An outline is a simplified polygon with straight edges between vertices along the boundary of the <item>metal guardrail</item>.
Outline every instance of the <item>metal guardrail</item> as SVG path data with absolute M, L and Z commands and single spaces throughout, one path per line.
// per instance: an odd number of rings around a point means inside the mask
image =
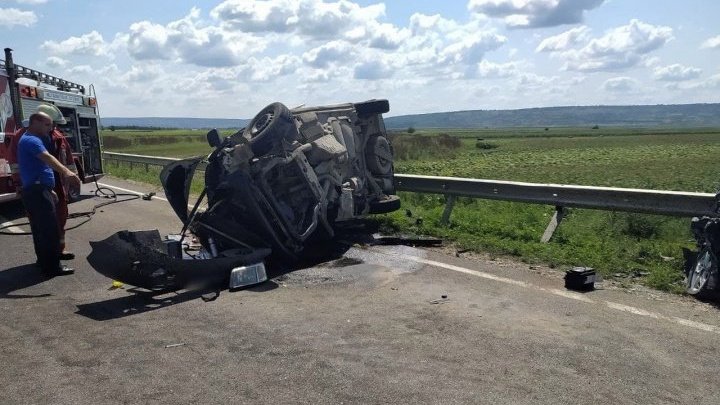
M 570 207 L 633 212 L 688 217 L 715 214 L 716 199 L 714 194 L 655 190 L 533 183 L 475 179 L 398 174 L 394 177 L 397 190 L 425 193 L 432 193 L 459 196 Z
M 686 217 L 709 215 L 717 215 L 716 210 L 717 201 L 714 194 L 704 193 L 586 186 L 531 183 L 448 177 L 396 174 L 394 178 L 396 189 L 402 191 L 437 194 L 442 194 L 448 196 L 442 222 L 447 223 L 457 197 L 467 197 L 539 204 L 556 206 L 556 211 L 542 238 L 545 242 L 549 240 L 564 215 L 565 207 L 569 207 L 631 212 Z M 178 159 L 104 152 L 103 157 L 107 159 L 148 165 L 164 165 Z

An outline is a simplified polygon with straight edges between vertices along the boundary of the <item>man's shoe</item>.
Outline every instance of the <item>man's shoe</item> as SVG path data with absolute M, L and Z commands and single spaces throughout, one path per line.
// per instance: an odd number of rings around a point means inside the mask
M 75 253 L 65 251 L 60 254 L 60 260 L 73 260 L 75 257 Z
M 65 265 L 62 265 L 53 271 L 47 272 L 48 275 L 52 277 L 58 276 L 62 276 L 74 274 L 74 269 L 70 267 Z

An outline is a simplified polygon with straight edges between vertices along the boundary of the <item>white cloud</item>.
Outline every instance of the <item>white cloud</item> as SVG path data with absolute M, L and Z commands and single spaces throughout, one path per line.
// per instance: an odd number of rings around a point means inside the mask
M 715 74 L 706 80 L 703 84 L 705 87 L 712 88 L 720 88 L 720 74 Z
M 94 72 L 94 69 L 89 65 L 76 65 L 66 70 L 70 74 L 90 74 Z
M 292 30 L 294 24 L 291 22 L 297 12 L 298 6 L 297 1 L 289 0 L 265 1 L 226 0 L 214 8 L 211 12 L 212 17 L 219 20 L 227 26 L 249 32 L 288 32 Z
M 394 71 L 391 66 L 379 60 L 368 61 L 355 65 L 353 77 L 356 79 L 367 80 L 374 80 L 390 78 L 393 75 Z
M 163 71 L 159 66 L 150 64 L 143 64 L 139 65 L 134 65 L 126 72 L 121 76 L 121 80 L 129 83 L 148 82 L 158 78 L 162 75 Z
M 34 5 L 38 5 L 47 3 L 48 0 L 15 0 L 15 2 L 22 4 Z
M 702 70 L 698 68 L 686 66 L 679 64 L 673 64 L 662 67 L 656 67 L 654 70 L 654 76 L 657 80 L 666 81 L 684 81 L 697 78 L 702 74 Z
M 381 23 L 371 20 L 364 26 L 358 26 L 346 32 L 344 36 L 347 40 L 356 43 L 366 42 L 369 47 L 378 49 L 393 50 L 399 48 L 402 43 L 411 35 L 409 29 L 400 29 L 391 24 L 385 23 Z
M 719 49 L 720 47 L 720 35 L 713 37 L 706 40 L 702 43 L 701 48 L 706 49 Z
M 129 53 L 135 60 L 172 60 L 176 59 L 182 62 L 209 67 L 233 66 L 243 63 L 247 50 L 252 49 L 255 53 L 264 50 L 264 44 L 257 39 L 241 33 L 229 33 L 220 28 L 213 26 L 205 26 L 200 19 L 200 12 L 199 8 L 193 8 L 185 18 L 170 22 L 166 25 L 155 24 L 148 21 L 143 21 L 130 25 L 129 33 L 120 37 L 125 41 Z
M 549 77 L 547 76 L 538 75 L 534 73 L 523 73 L 518 76 L 516 83 L 518 87 L 524 90 L 529 89 L 547 88 L 557 83 L 559 78 L 556 76 Z
M 554 52 L 563 51 L 582 43 L 586 42 L 588 38 L 590 29 L 586 26 L 581 26 L 569 30 L 561 34 L 549 37 L 543 40 L 536 48 L 536 52 Z
M 130 55 L 138 60 L 155 59 L 168 59 L 172 56 L 172 51 L 167 45 L 168 36 L 164 26 L 152 23 L 148 21 L 133 23 L 129 28 L 129 33 L 127 36 L 127 49 Z
M 267 82 L 282 76 L 289 75 L 295 73 L 302 64 L 301 58 L 297 56 L 288 54 L 283 54 L 274 58 L 264 57 L 260 59 L 251 58 L 249 62 L 249 70 L 252 72 L 250 78 L 254 81 Z
M 68 62 L 68 61 L 59 57 L 52 56 L 47 58 L 46 63 L 48 66 L 53 68 L 64 67 Z
M 406 70 L 406 74 L 424 77 L 436 78 L 440 77 L 465 79 L 477 76 L 477 64 L 482 61 L 486 53 L 501 48 L 507 41 L 507 37 L 497 34 L 494 30 L 484 25 L 484 21 L 475 18 L 464 24 L 438 15 L 426 15 L 417 13 L 411 16 L 409 28 L 410 35 L 393 55 L 388 55 L 393 61 L 397 69 Z
M 345 61 L 350 57 L 353 47 L 348 43 L 344 41 L 333 41 L 318 47 L 310 50 L 303 55 L 303 60 L 311 66 L 317 68 L 326 68 L 332 63 Z
M 33 11 L 25 11 L 14 8 L 0 8 L 0 26 L 10 28 L 14 26 L 18 26 L 31 27 L 36 23 L 38 19 L 36 15 Z
M 490 62 L 483 60 L 478 65 L 478 76 L 485 78 L 501 78 L 510 77 L 516 75 L 518 71 L 517 63 L 513 62 L 503 63 L 499 64 Z
M 649 58 L 647 54 L 660 48 L 673 39 L 671 27 L 653 25 L 634 19 L 626 25 L 610 29 L 602 37 L 590 39 L 585 33 L 578 34 L 576 30 L 574 35 L 569 32 L 548 38 L 537 49 L 543 51 L 548 51 L 565 61 L 564 69 L 568 70 L 585 71 L 608 71 L 625 69 L 639 64 Z
M 610 92 L 619 93 L 630 92 L 636 89 L 639 83 L 637 80 L 629 77 L 616 77 L 607 80 L 603 83 L 602 88 L 606 91 Z
M 370 5 L 365 7 L 347 0 L 325 2 L 321 0 L 260 0 L 256 1 L 234 0 L 226 0 L 211 10 L 210 15 L 221 22 L 226 29 L 254 33 L 274 33 L 281 34 L 294 33 L 312 40 L 335 40 L 344 39 L 354 43 L 363 42 L 372 48 L 389 49 L 396 49 L 410 33 L 405 29 L 401 29 L 389 23 L 382 23 L 378 20 L 385 16 L 385 4 Z
M 41 49 L 53 55 L 87 55 L 100 56 L 108 54 L 108 45 L 104 40 L 101 34 L 94 30 L 79 37 L 70 37 L 59 42 L 55 41 L 46 41 L 41 45 Z
M 504 37 L 493 33 L 486 33 L 482 32 L 474 36 L 467 37 L 460 41 L 452 43 L 443 49 L 440 54 L 440 63 L 448 63 L 446 62 L 473 64 L 480 62 L 487 51 L 496 49 L 503 45 L 508 40 Z
M 511 28 L 528 28 L 549 27 L 567 24 L 575 24 L 583 21 L 584 13 L 603 4 L 604 0 L 469 0 L 467 7 L 469 11 L 495 18 L 503 18 L 507 26 Z

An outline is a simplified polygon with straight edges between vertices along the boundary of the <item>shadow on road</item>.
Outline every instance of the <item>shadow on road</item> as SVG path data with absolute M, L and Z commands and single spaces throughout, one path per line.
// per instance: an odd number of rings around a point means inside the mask
M 53 295 L 48 293 L 42 294 L 11 294 L 14 292 L 20 290 L 39 284 L 48 280 L 48 277 L 43 274 L 34 264 L 28 264 L 11 268 L 0 272 L 0 299 L 15 299 L 38 298 L 47 297 Z
M 200 298 L 206 298 L 206 300 L 213 300 L 219 292 L 215 290 L 202 289 L 198 290 L 187 290 L 179 292 L 154 292 L 132 288 L 127 291 L 133 294 L 121 297 L 94 303 L 78 305 L 78 314 L 97 321 L 105 321 L 143 313 L 167 307 Z
M 2 208 L 0 211 L 0 215 L 9 221 L 14 221 L 18 219 L 26 217 L 24 206 L 20 200 L 14 200 L 9 202 L 3 203 Z

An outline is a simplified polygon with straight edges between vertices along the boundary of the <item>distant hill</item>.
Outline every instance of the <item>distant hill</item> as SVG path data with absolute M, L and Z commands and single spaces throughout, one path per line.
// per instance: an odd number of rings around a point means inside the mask
M 720 104 L 661 105 L 609 106 L 588 106 L 535 108 L 512 110 L 475 110 L 398 116 L 385 118 L 386 127 L 390 129 L 425 128 L 468 128 L 521 127 L 578 126 L 637 126 L 720 127 Z
M 247 119 L 224 119 L 202 118 L 183 118 L 161 117 L 143 117 L 133 118 L 111 117 L 103 117 L 100 124 L 105 127 L 115 126 L 120 127 L 131 127 L 176 128 L 186 129 L 235 128 L 239 129 L 243 127 L 250 121 Z
M 511 110 L 472 110 L 386 117 L 385 124 L 388 129 L 427 128 L 468 128 L 582 126 L 635 126 L 720 127 L 720 103 L 707 104 L 659 105 L 611 106 L 578 106 L 534 108 Z M 124 126 L 201 129 L 214 128 L 241 128 L 248 124 L 248 119 L 177 118 L 165 117 L 131 118 L 109 117 L 102 119 L 102 126 Z

